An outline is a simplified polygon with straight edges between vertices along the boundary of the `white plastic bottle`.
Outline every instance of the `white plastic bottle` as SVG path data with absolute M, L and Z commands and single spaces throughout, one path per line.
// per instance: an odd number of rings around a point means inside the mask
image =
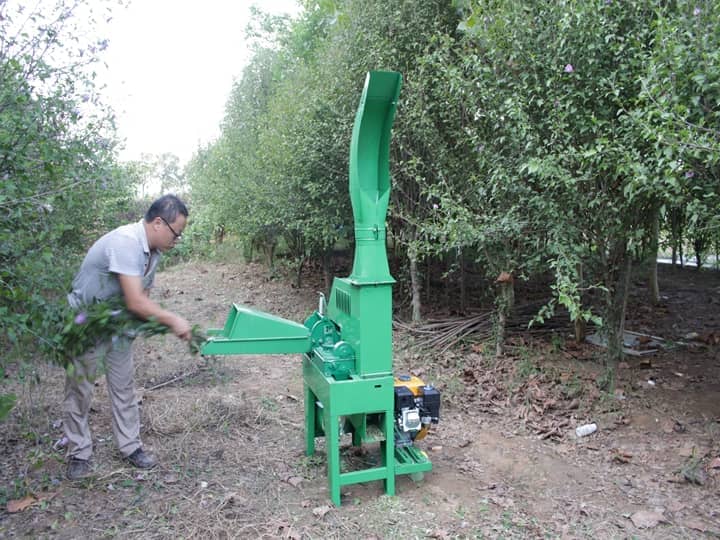
M 591 423 L 583 425 L 577 427 L 575 431 L 578 438 L 582 437 L 587 436 L 597 431 L 597 423 Z

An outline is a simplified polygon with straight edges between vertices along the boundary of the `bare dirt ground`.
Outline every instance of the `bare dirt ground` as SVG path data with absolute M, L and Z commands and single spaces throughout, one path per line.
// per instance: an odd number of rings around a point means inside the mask
M 380 482 L 345 487 L 342 507 L 334 508 L 328 499 L 323 441 L 314 457 L 305 457 L 301 370 L 299 356 L 191 357 L 184 345 L 171 337 L 140 340 L 136 343 L 136 379 L 142 410 L 143 441 L 162 464 L 148 473 L 128 468 L 113 447 L 105 383 L 98 381 L 91 419 L 95 444 L 94 479 L 73 483 L 64 479 L 64 451 L 54 446 L 61 437 L 60 412 L 63 372 L 50 366 L 25 375 L 27 383 L 19 387 L 20 402 L 2 428 L 0 538 L 538 538 L 720 538 L 720 277 L 717 272 L 662 269 L 663 305 L 656 309 L 644 304 L 641 282 L 630 301 L 628 329 L 665 338 L 671 346 L 652 355 L 628 358 L 620 367 L 616 394 L 600 392 L 596 382 L 602 371 L 594 345 L 574 345 L 563 333 L 542 340 L 514 337 L 506 357 L 495 361 L 480 343 L 443 355 L 415 350 L 409 335 L 396 331 L 395 373 L 412 372 L 443 391 L 441 422 L 423 443 L 435 466 L 419 483 L 399 476 L 396 497 L 385 496 Z M 179 265 L 159 275 L 154 297 L 204 327 L 221 327 L 233 301 L 301 322 L 316 307 L 317 282 L 298 290 L 281 280 L 268 280 L 266 270 L 256 265 L 196 263 Z M 577 439 L 573 428 L 590 421 L 598 424 L 597 433 Z M 373 448 L 359 453 L 349 448 L 342 459 L 372 461 Z

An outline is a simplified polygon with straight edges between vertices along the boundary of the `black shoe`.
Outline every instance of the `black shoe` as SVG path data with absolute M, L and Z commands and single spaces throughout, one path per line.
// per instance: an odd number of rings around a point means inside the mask
M 69 480 L 79 480 L 87 478 L 92 475 L 92 469 L 88 460 L 71 457 L 68 462 L 66 475 Z
M 144 453 L 143 448 L 138 448 L 131 454 L 125 458 L 129 463 L 138 468 L 143 469 L 151 469 L 157 465 L 157 461 L 152 457 Z

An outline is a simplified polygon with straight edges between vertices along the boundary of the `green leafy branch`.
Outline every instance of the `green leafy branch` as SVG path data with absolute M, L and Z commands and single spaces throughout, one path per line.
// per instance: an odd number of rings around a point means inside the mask
M 80 310 L 75 310 L 69 307 L 60 309 L 56 317 L 56 333 L 43 340 L 46 353 L 53 362 L 67 369 L 73 359 L 83 354 L 101 342 L 114 341 L 123 337 L 132 338 L 142 336 L 164 335 L 170 332 L 170 328 L 154 319 L 142 320 L 130 313 L 119 300 L 100 302 L 87 306 Z M 192 329 L 192 334 L 189 344 L 190 354 L 198 354 L 207 337 L 199 326 L 195 325 Z

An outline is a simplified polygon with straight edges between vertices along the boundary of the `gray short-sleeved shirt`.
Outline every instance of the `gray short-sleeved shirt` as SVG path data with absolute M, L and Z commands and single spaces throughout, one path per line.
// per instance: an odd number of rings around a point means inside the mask
M 96 241 L 88 251 L 72 284 L 72 290 L 67 298 L 70 305 L 75 308 L 98 301 L 102 301 L 115 296 L 121 296 L 122 292 L 117 274 L 141 277 L 144 290 L 150 288 L 153 283 L 156 269 L 160 259 L 160 251 L 149 249 L 143 220 L 139 222 L 122 226 L 109 232 Z

